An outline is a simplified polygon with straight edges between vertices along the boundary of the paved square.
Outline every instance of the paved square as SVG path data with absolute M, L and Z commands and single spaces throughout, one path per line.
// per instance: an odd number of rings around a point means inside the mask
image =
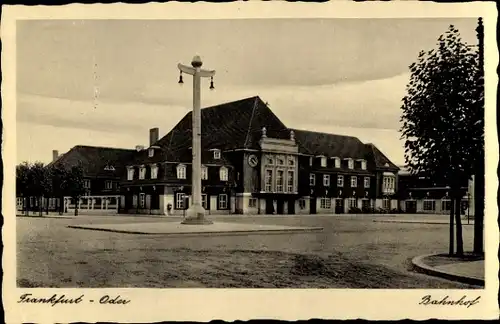
M 223 288 L 227 287 L 246 288 L 408 288 L 480 288 L 433 277 L 410 271 L 411 259 L 415 256 L 434 253 L 446 253 L 448 248 L 448 226 L 440 224 L 390 223 L 373 222 L 381 216 L 360 215 L 324 216 L 313 215 L 280 217 L 212 216 L 214 223 L 235 223 L 243 226 L 252 225 L 291 227 L 323 227 L 321 231 L 274 235 L 239 235 L 231 236 L 217 235 L 172 237 L 168 235 L 149 235 L 78 229 L 67 227 L 109 224 L 126 224 L 127 229 L 135 226 L 130 224 L 149 224 L 155 228 L 159 222 L 177 224 L 182 220 L 178 218 L 157 218 L 145 216 L 82 216 L 69 219 L 26 217 L 17 217 L 17 284 L 21 287 L 84 287 L 89 288 L 112 287 L 200 287 Z M 473 226 L 464 226 L 464 242 L 466 251 L 472 249 Z M 411 216 L 398 215 L 402 220 Z

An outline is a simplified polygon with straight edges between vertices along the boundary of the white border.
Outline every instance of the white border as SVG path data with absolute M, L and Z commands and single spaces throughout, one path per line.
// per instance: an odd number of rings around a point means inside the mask
M 3 268 L 4 272 L 3 293 L 6 322 L 46 322 L 103 321 L 126 322 L 186 321 L 269 319 L 295 320 L 315 318 L 332 319 L 351 319 L 355 318 L 391 320 L 409 318 L 419 320 L 432 318 L 447 319 L 490 319 L 498 317 L 497 293 L 498 289 L 498 263 L 497 254 L 499 235 L 496 221 L 498 213 L 496 198 L 498 183 L 495 171 L 498 159 L 498 144 L 496 134 L 496 91 L 497 77 L 495 72 L 498 61 L 495 42 L 496 8 L 494 3 L 476 3 L 442 4 L 417 2 L 365 3 L 336 2 L 322 3 L 249 2 L 236 2 L 221 4 L 199 3 L 193 4 L 177 3 L 133 5 L 118 4 L 106 5 L 102 4 L 88 5 L 75 4 L 58 7 L 45 7 L 3 6 L 1 35 L 3 43 L 2 63 L 3 75 L 2 91 L 4 103 L 2 113 L 4 132 L 3 154 L 4 164 L 3 212 L 5 223 L 3 230 L 4 248 Z M 486 290 L 411 290 L 273 289 L 43 289 L 19 289 L 15 287 L 16 260 L 15 239 L 15 155 L 16 150 L 15 23 L 17 19 L 234 19 L 257 18 L 343 18 L 479 17 L 484 17 L 485 33 L 488 37 L 485 43 L 486 89 L 486 220 Z M 98 299 L 104 294 L 125 296 L 133 301 L 126 306 L 103 306 L 99 304 L 51 307 L 46 305 L 28 305 L 16 303 L 21 293 L 34 292 L 46 295 L 52 293 L 76 295 L 83 294 L 88 298 Z M 481 295 L 481 302 L 473 307 L 419 306 L 418 301 L 426 294 L 456 298 Z

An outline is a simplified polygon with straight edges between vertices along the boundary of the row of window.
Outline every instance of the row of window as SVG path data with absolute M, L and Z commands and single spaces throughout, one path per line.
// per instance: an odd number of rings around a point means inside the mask
M 383 177 L 382 191 L 388 193 L 394 193 L 395 191 L 396 180 L 395 177 L 389 176 L 385 176 L 387 177 Z
M 285 170 L 276 170 L 276 180 L 275 178 L 276 187 L 275 192 L 294 192 L 294 176 L 295 172 L 292 170 L 287 170 L 285 179 Z M 269 192 L 273 192 L 273 170 L 267 168 L 265 176 L 265 191 Z
M 182 164 L 178 165 L 176 170 L 178 179 L 187 179 L 187 167 Z M 219 176 L 221 181 L 228 181 L 228 169 L 223 166 L 219 170 Z M 158 175 L 158 166 L 153 164 L 150 168 L 151 172 L 150 177 L 152 179 L 157 179 Z M 202 166 L 201 171 L 201 176 L 202 180 L 208 180 L 208 169 L 206 166 Z M 146 176 L 146 168 L 147 167 L 143 166 L 139 168 L 139 179 L 144 180 Z M 134 179 L 135 168 L 129 168 L 127 178 L 129 181 Z
M 436 209 L 436 201 L 434 200 L 424 200 L 423 203 L 423 210 L 426 211 L 435 211 Z M 441 199 L 441 210 L 444 211 L 450 211 L 451 209 L 451 200 L 447 199 L 443 199 L 442 201 Z
M 276 160 L 276 165 L 281 166 L 285 166 L 285 158 L 287 161 L 286 165 L 291 166 L 295 166 L 295 159 L 293 156 L 289 156 L 286 158 L 282 156 L 277 156 L 275 159 L 271 156 L 267 156 L 266 159 L 266 164 L 269 165 L 274 165 Z
M 114 182 L 110 180 L 106 180 L 105 183 L 105 189 L 109 190 L 113 189 Z M 89 179 L 84 179 L 84 181 L 83 185 L 85 189 L 90 189 L 91 187 L 91 180 Z
M 357 176 L 352 176 L 350 177 L 351 183 L 351 187 L 354 188 L 358 187 L 358 180 Z M 331 186 L 330 185 L 330 175 L 323 175 L 323 185 L 327 187 Z M 337 186 L 339 187 L 343 187 L 344 185 L 344 176 L 342 175 L 338 175 L 337 178 Z M 316 175 L 314 174 L 310 174 L 310 185 L 315 187 L 316 183 Z M 370 177 L 364 177 L 364 188 L 370 188 Z
M 324 156 L 321 156 L 320 164 L 321 166 L 326 168 L 328 165 L 328 158 Z M 337 168 L 341 168 L 341 159 L 337 157 L 332 158 L 334 161 L 334 167 Z M 354 169 L 354 159 L 348 158 L 347 159 L 347 167 L 350 169 Z M 366 171 L 367 167 L 367 161 L 365 160 L 359 160 L 361 163 L 361 169 Z M 310 157 L 310 166 L 312 166 L 314 161 L 313 157 Z
M 176 193 L 175 202 L 175 209 L 186 209 L 187 205 L 186 206 L 187 200 L 187 195 L 184 193 Z M 228 209 L 228 195 L 226 194 L 219 194 L 218 197 L 218 209 L 221 210 Z M 207 200 L 207 196 L 206 194 L 202 194 L 201 199 L 202 197 L 202 204 L 203 208 L 208 209 Z

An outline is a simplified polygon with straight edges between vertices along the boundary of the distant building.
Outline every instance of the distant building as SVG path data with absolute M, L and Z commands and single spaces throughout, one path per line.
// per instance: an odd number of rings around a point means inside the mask
M 386 210 L 397 209 L 398 168 L 372 144 L 365 144 L 354 137 L 314 132 L 287 128 L 258 96 L 201 109 L 202 127 L 202 204 L 209 214 L 294 214 L 345 213 L 356 210 L 377 208 Z M 189 204 L 191 192 L 191 137 L 192 116 L 191 111 L 165 136 L 157 141 L 152 141 L 147 149 L 134 152 L 128 161 L 120 186 L 121 192 L 120 211 L 125 213 L 182 215 Z
M 449 214 L 451 206 L 450 189 L 448 186 L 422 174 L 418 174 L 412 175 L 406 168 L 402 168 L 399 172 L 399 187 L 398 196 L 400 203 L 400 209 L 407 213 L 420 213 L 443 214 Z M 474 216 L 473 205 L 474 194 L 473 189 L 473 180 L 465 181 L 461 189 L 462 200 L 461 207 L 461 214 Z

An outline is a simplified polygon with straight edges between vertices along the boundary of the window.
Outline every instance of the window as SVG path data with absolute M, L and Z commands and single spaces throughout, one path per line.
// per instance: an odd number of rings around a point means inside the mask
M 84 179 L 84 188 L 89 189 L 91 186 L 91 181 L 88 179 Z
M 228 181 L 228 170 L 225 166 L 221 167 L 219 173 L 221 182 L 222 181 Z
M 449 199 L 443 199 L 441 202 L 441 210 L 444 211 L 450 211 L 451 209 L 451 200 Z
M 312 166 L 313 164 L 313 157 L 310 157 L 309 160 L 309 165 Z
M 283 192 L 283 173 L 285 173 L 281 170 L 279 170 L 277 171 L 276 182 L 276 191 L 279 192 Z
M 202 194 L 201 197 L 201 202 L 202 206 L 206 211 L 207 207 L 207 196 L 206 194 Z
M 338 175 L 337 180 L 337 186 L 339 187 L 343 187 L 344 183 L 344 179 L 343 175 Z
M 144 193 L 140 193 L 139 198 L 139 207 L 141 208 L 145 208 L 145 195 Z
M 186 179 L 186 166 L 184 165 L 178 165 L 177 168 L 177 178 L 180 179 Z
M 248 207 L 251 208 L 256 208 L 257 206 L 257 199 L 255 198 L 250 198 L 248 203 Z
M 220 159 L 221 157 L 221 151 L 219 150 L 214 150 L 214 159 Z
M 185 208 L 184 204 L 185 198 L 185 194 L 183 193 L 176 193 L 176 201 L 175 208 L 178 209 L 183 209 Z
M 424 200 L 423 203 L 423 210 L 426 211 L 435 211 L 435 201 L 433 200 Z
M 362 160 L 361 163 L 361 168 L 362 170 L 366 170 L 367 168 L 367 162 L 364 160 Z
M 113 166 L 107 165 L 104 167 L 104 170 L 109 171 L 115 171 L 115 168 Z
M 353 188 L 357 187 L 357 177 L 355 176 L 351 176 L 351 187 Z
M 284 159 L 282 158 L 278 158 L 277 160 L 277 164 L 280 165 L 284 165 Z
M 111 181 L 105 181 L 105 189 L 109 189 L 108 190 L 113 188 L 113 182 Z
M 354 161 L 352 159 L 348 159 L 348 167 L 349 169 L 353 169 L 354 167 Z
M 315 174 L 310 174 L 310 186 L 315 186 Z
M 227 195 L 225 194 L 220 194 L 219 197 L 219 209 L 226 209 L 228 208 L 227 199 Z
M 370 188 L 370 179 L 369 177 L 365 177 L 364 180 L 364 188 Z
M 140 167 L 139 170 L 139 179 L 145 179 L 146 169 L 145 167 Z
M 370 207 L 370 200 L 368 199 L 363 199 L 362 202 L 362 208 L 365 209 L 369 209 Z
M 149 157 L 153 157 L 154 155 L 154 149 L 152 148 L 151 147 L 148 151 L 148 155 Z
M 330 185 L 330 175 L 324 175 L 323 178 L 323 185 L 327 187 L 331 186 Z
M 295 159 L 292 157 L 291 156 L 288 160 L 288 165 L 290 166 L 294 166 L 295 164 Z
M 273 158 L 271 157 L 267 157 L 266 160 L 268 165 L 273 165 Z
M 327 158 L 325 157 L 321 157 L 321 167 L 327 167 Z
M 383 178 L 383 192 L 388 193 L 394 193 L 395 189 L 395 177 L 389 176 L 387 176 Z
M 265 191 L 270 192 L 272 191 L 272 183 L 273 171 L 271 170 L 266 170 L 265 183 Z
M 152 165 L 151 168 L 151 179 L 157 179 L 158 175 L 158 166 L 156 165 Z
M 208 168 L 206 166 L 202 166 L 201 171 L 201 179 L 203 180 L 207 180 L 208 178 Z
M 299 198 L 299 208 L 301 209 L 305 209 L 306 202 L 305 199 L 301 198 L 300 200 Z
M 357 199 L 355 198 L 349 198 L 349 206 L 350 208 L 354 208 L 357 207 Z
M 390 200 L 386 198 L 384 198 L 382 202 L 383 202 L 383 209 L 390 209 Z
M 331 207 L 331 199 L 326 197 L 322 197 L 324 198 L 321 198 L 320 203 L 320 208 L 325 209 L 330 209 Z
M 127 180 L 133 180 L 134 174 L 134 168 L 128 168 Z
M 288 171 L 287 174 L 287 192 L 294 192 L 294 171 Z
M 335 169 L 336 168 L 340 168 L 341 166 L 341 162 L 340 158 L 334 158 Z

